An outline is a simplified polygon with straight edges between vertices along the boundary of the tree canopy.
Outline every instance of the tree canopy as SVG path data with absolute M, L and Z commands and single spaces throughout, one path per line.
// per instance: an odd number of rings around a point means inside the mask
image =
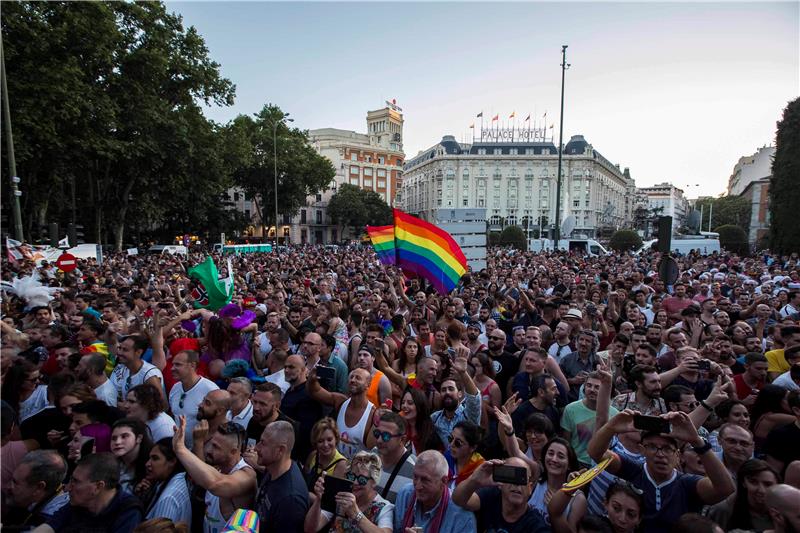
M 703 216 L 701 226 L 701 231 L 707 231 L 709 227 L 709 220 L 711 223 L 711 227 L 730 225 L 739 226 L 746 234 L 749 230 L 751 211 L 752 209 L 751 202 L 748 198 L 741 196 L 725 196 L 718 198 L 707 198 L 699 199 L 695 205 L 695 210 L 700 211 L 702 207 Z
M 785 109 L 782 120 L 778 122 L 776 138 L 776 152 L 772 167 L 772 175 L 769 192 L 770 200 L 770 246 L 774 251 L 785 254 L 800 251 L 800 226 L 797 222 L 797 210 L 800 203 L 800 98 L 789 103 Z
M 621 252 L 626 252 L 638 249 L 642 246 L 643 242 L 641 238 L 636 231 L 627 229 L 622 229 L 615 232 L 611 237 L 609 245 L 614 251 Z
M 388 225 L 393 223 L 393 213 L 392 209 L 379 194 L 373 191 L 364 190 L 356 186 L 343 183 L 332 197 L 328 204 L 328 213 L 333 223 L 339 225 L 345 230 L 350 230 L 356 233 L 361 232 L 366 225 Z

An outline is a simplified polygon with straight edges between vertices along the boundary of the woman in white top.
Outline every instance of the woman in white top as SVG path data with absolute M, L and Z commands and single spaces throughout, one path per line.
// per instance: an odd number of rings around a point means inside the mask
M 380 479 L 382 467 L 380 457 L 375 453 L 363 451 L 356 454 L 351 461 L 345 477 L 353 483 L 351 492 L 340 492 L 335 495 L 337 512 L 335 518 L 333 512 L 321 508 L 326 476 L 320 476 L 316 482 L 312 496 L 313 502 L 307 513 L 303 530 L 308 533 L 316 533 L 330 524 L 330 531 L 360 531 L 364 533 L 389 533 L 393 531 L 394 505 L 383 498 L 376 492 L 376 486 Z
M 18 413 L 20 423 L 37 413 L 49 405 L 47 386 L 39 384 L 40 376 L 40 371 L 34 364 L 24 359 L 18 359 L 8 370 L 3 378 L 2 399 L 8 402 Z
M 144 422 L 149 430 L 151 439 L 154 443 L 165 438 L 171 438 L 174 434 L 174 420 L 164 412 L 165 404 L 162 396 L 159 390 L 151 384 L 145 383 L 132 388 L 128 393 L 126 399 L 120 406 L 127 416 Z
M 145 465 L 146 473 L 145 479 L 137 485 L 136 492 L 145 505 L 146 514 L 145 519 L 149 519 L 161 517 L 169 519 L 176 523 L 183 521 L 191 531 L 191 520 L 192 516 L 190 494 L 183 466 L 177 459 L 172 446 L 172 437 L 159 440 L 150 450 L 149 458 Z

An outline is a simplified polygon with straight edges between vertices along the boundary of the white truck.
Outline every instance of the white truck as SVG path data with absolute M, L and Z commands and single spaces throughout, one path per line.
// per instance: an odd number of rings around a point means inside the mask
M 598 241 L 586 238 L 571 238 L 567 239 L 560 239 L 558 245 L 558 250 L 568 250 L 571 252 L 579 252 L 591 257 L 608 255 L 609 253 Z M 530 239 L 528 247 L 529 251 L 537 252 L 546 251 L 553 251 L 555 242 L 551 239 Z
M 700 235 L 673 235 L 671 241 L 671 252 L 685 255 L 694 250 L 698 250 L 702 255 L 709 255 L 715 252 L 719 253 L 721 250 L 719 238 L 719 234 L 715 232 L 700 232 Z M 652 249 L 657 249 L 658 245 L 658 239 L 654 239 L 645 242 L 634 254 L 637 255 L 644 253 Z

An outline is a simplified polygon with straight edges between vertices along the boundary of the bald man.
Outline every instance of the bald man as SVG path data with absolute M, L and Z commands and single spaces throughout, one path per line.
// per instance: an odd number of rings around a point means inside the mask
M 774 527 L 772 531 L 775 533 L 791 533 L 800 531 L 800 489 L 784 484 L 779 484 L 768 487 L 765 500 L 768 511 L 773 522 Z
M 280 411 L 298 423 L 297 441 L 292 451 L 292 458 L 305 462 L 310 451 L 310 438 L 312 426 L 323 416 L 322 405 L 310 397 L 307 387 L 307 378 L 308 372 L 305 359 L 302 355 L 294 354 L 287 358 L 284 370 L 284 376 L 290 387 L 286 392 L 281 402 Z
M 197 415 L 196 416 L 198 421 L 192 430 L 193 442 L 193 446 L 192 450 L 199 458 L 205 458 L 204 449 L 205 445 L 216 432 L 218 427 L 227 422 L 227 414 L 230 409 L 232 398 L 228 391 L 219 389 L 208 392 L 198 407 Z

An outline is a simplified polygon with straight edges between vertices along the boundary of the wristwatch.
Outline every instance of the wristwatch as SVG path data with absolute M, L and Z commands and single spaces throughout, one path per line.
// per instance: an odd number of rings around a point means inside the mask
M 514 429 L 510 431 L 504 431 L 506 435 L 510 437 L 511 436 L 515 435 Z
M 714 408 L 709 405 L 704 401 L 706 400 L 700 400 L 699 403 L 702 407 L 710 412 L 714 412 Z
M 710 442 L 706 439 L 702 439 L 704 444 L 700 446 L 693 446 L 692 448 L 695 453 L 699 455 L 703 455 L 704 454 L 712 449 L 712 446 Z
M 361 521 L 361 519 L 365 517 L 364 513 L 361 511 L 358 512 L 358 513 L 352 520 L 353 523 L 356 524 Z

